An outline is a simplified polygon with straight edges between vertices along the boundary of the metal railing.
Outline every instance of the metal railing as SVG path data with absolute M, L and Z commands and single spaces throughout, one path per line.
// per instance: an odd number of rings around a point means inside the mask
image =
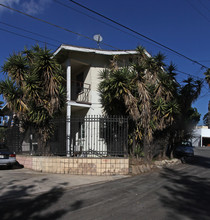
M 91 88 L 91 85 L 86 83 L 72 80 L 71 85 L 71 99 L 74 101 L 84 103 L 90 103 L 90 99 L 89 96 Z
M 92 115 L 94 116 L 80 117 L 71 117 L 70 122 L 71 131 L 70 140 L 70 155 L 73 157 L 128 157 L 128 119 L 123 117 L 108 117 L 98 116 Z M 55 121 L 55 125 L 56 129 L 49 143 L 51 147 L 51 153 L 54 155 L 66 155 L 66 121 L 62 119 Z
M 121 117 L 109 117 L 93 116 L 89 116 L 84 118 L 71 118 L 71 155 L 81 157 L 93 157 L 116 156 L 127 156 L 128 152 L 128 145 L 127 141 L 128 137 L 128 119 Z
M 20 137 L 20 133 L 19 124 L 15 123 L 17 124 L 10 124 L 10 126 L 6 126 L 0 127 L 0 142 L 4 142 L 6 145 L 11 151 L 20 152 L 21 152 Z
M 127 157 L 128 153 L 128 119 L 123 117 L 113 117 L 91 116 L 86 117 L 72 117 L 70 120 L 71 129 L 70 142 L 70 155 L 73 157 Z M 7 142 L 12 149 L 18 153 L 30 154 L 37 155 L 43 155 L 44 149 L 42 153 L 42 151 L 38 150 L 38 146 L 33 146 L 34 142 L 36 145 L 40 142 L 35 138 L 33 139 L 32 148 L 29 140 L 31 135 L 28 131 L 28 137 L 21 137 L 19 130 L 19 126 L 11 126 L 5 130 L 7 135 L 5 136 Z M 57 119 L 53 121 L 54 127 L 54 132 L 51 138 L 48 143 L 48 146 L 50 146 L 50 150 L 49 155 L 53 155 L 66 156 L 66 119 Z M 31 134 L 35 137 L 37 135 Z

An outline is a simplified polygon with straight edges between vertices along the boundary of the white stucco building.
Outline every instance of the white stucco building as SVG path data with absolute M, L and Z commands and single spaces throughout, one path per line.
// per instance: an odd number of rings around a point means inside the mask
M 196 147 L 203 147 L 210 146 L 210 129 L 208 129 L 208 126 L 199 126 L 195 128 L 193 136 L 195 136 L 192 139 L 192 145 Z
M 60 116 L 57 117 L 54 121 L 53 133 L 52 138 L 48 141 L 52 154 L 59 155 L 92 157 L 90 156 L 122 156 L 126 154 L 128 130 L 127 129 L 127 118 L 116 118 L 112 120 L 112 118 L 104 118 L 104 112 L 100 100 L 99 85 L 101 72 L 107 68 L 110 68 L 111 62 L 116 55 L 117 57 L 118 67 L 126 66 L 136 58 L 139 53 L 135 50 L 123 50 L 121 51 L 107 50 L 79 47 L 68 45 L 61 45 L 54 53 L 53 55 L 62 66 L 64 70 L 64 76 L 66 79 L 66 90 L 67 94 L 66 107 Z M 38 153 L 38 136 L 35 130 L 32 128 L 25 132 L 24 136 L 20 144 L 20 152 Z M 150 56 L 146 51 L 145 52 L 146 55 Z
M 65 45 L 61 45 L 54 53 L 54 55 L 62 65 L 66 68 L 67 88 L 68 97 L 67 98 L 67 103 L 71 109 L 69 113 L 71 115 L 102 115 L 103 113 L 100 102 L 99 97 L 98 86 L 100 81 L 99 76 L 101 71 L 110 66 L 110 62 L 113 58 L 113 56 L 117 55 L 119 59 L 124 63 L 128 62 L 137 52 L 136 50 L 118 51 L 112 51 L 95 49 L 87 48 Z
M 70 156 L 70 152 L 76 148 L 78 151 L 81 147 L 87 151 L 89 146 L 94 152 L 96 142 L 101 144 L 99 144 L 101 151 L 106 151 L 106 147 L 105 140 L 101 136 L 100 131 L 101 123 L 95 124 L 94 123 L 95 129 L 89 128 L 87 129 L 87 125 L 81 121 L 76 125 L 72 126 L 69 118 L 77 116 L 85 119 L 85 117 L 93 115 L 103 115 L 103 110 L 100 102 L 100 98 L 98 88 L 100 81 L 100 72 L 106 68 L 110 67 L 110 62 L 113 58 L 113 56 L 117 56 L 120 63 L 124 65 L 133 59 L 137 52 L 136 50 L 122 51 L 112 51 L 95 49 L 65 45 L 61 45 L 53 54 L 66 70 L 67 93 L 66 122 L 66 142 L 67 156 Z M 94 132 L 94 140 L 91 139 L 90 143 L 88 143 L 90 136 L 93 136 L 93 130 Z M 88 131 L 89 134 L 85 134 L 84 130 Z

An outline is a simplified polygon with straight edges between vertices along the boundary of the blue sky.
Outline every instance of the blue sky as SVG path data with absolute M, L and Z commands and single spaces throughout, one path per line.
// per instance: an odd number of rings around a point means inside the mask
M 48 47 L 54 51 L 59 47 L 61 43 L 79 46 L 97 48 L 97 43 L 79 35 L 84 35 L 91 39 L 94 34 L 101 34 L 103 38 L 103 43 L 113 46 L 111 47 L 101 44 L 101 49 L 134 49 L 139 45 L 144 46 L 153 56 L 161 50 L 167 57 L 166 62 L 168 65 L 171 61 L 176 64 L 178 70 L 190 74 L 196 79 L 204 79 L 204 75 L 205 69 L 201 69 L 201 66 L 191 62 L 150 42 L 123 29 L 79 7 L 68 0 L 0 0 L 1 3 L 57 25 L 61 26 L 79 34 L 74 34 L 51 26 L 0 6 L 0 66 L 2 66 L 8 56 L 14 52 L 21 51 L 25 46 L 29 47 L 37 43 L 44 45 L 41 41 L 48 43 Z M 203 64 L 210 68 L 210 0 L 150 0 L 144 1 L 132 0 L 128 1 L 118 0 L 108 0 L 104 1 L 88 0 L 75 0 L 78 2 L 123 24 L 146 36 Z M 205 83 L 199 99 L 193 104 L 203 116 L 208 110 L 208 103 L 210 95 L 208 85 Z M 186 74 L 178 72 L 177 79 L 180 82 L 188 77 Z M 23 31 L 22 29 L 39 34 L 37 35 Z M 28 39 L 15 34 L 23 35 L 33 39 Z M 63 3 L 70 8 L 65 7 L 57 2 Z M 1 78 L 6 77 L 1 74 Z

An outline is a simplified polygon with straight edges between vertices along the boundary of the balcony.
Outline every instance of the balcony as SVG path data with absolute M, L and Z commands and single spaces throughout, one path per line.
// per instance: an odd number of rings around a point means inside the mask
M 86 83 L 72 80 L 71 85 L 71 97 L 72 101 L 75 101 L 79 103 L 90 104 L 90 99 L 89 95 L 90 93 L 91 85 Z

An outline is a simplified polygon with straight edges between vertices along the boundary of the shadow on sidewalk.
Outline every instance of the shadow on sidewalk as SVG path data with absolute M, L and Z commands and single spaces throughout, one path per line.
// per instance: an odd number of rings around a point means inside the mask
M 164 186 L 166 193 L 158 193 L 160 200 L 164 207 L 169 208 L 168 219 L 177 219 L 172 217 L 176 214 L 187 217 L 191 219 L 200 219 L 205 220 L 209 219 L 210 211 L 209 205 L 210 203 L 210 180 L 209 175 L 205 178 L 199 177 L 199 175 L 189 175 L 189 172 L 182 171 L 166 168 L 161 172 L 161 177 L 167 180 L 168 185 Z M 196 164 L 204 167 L 209 168 L 209 162 L 204 160 L 202 164 Z
M 58 202 L 58 200 L 64 195 L 64 189 L 55 187 L 48 191 L 41 194 L 37 195 L 30 196 L 29 193 L 36 185 L 22 186 L 16 186 L 16 181 L 12 181 L 6 184 L 8 189 L 6 193 L 1 193 L 0 200 L 0 215 L 1 220 L 5 220 L 30 219 L 38 220 L 45 219 L 59 219 L 68 211 L 62 208 L 56 207 L 52 211 L 47 210 Z M 1 192 L 5 187 L 2 182 L 0 185 Z M 48 181 L 45 177 L 41 182 Z

